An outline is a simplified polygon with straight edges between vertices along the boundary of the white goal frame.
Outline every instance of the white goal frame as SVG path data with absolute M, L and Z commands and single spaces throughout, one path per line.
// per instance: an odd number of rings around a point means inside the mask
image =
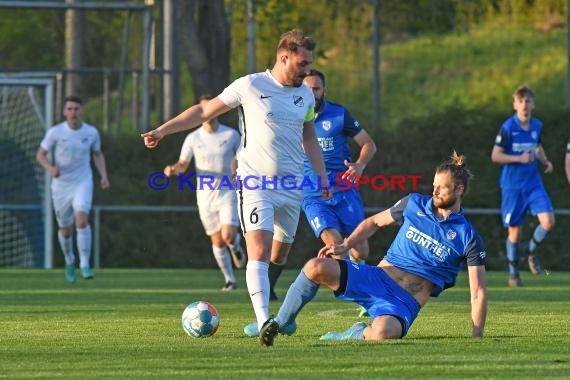
M 0 86 L 16 86 L 39 87 L 43 88 L 44 112 L 40 112 L 40 110 L 36 109 L 38 118 L 46 131 L 53 125 L 54 114 L 54 79 L 48 78 L 0 77 Z M 51 199 L 50 178 L 48 173 L 44 173 L 44 193 L 42 203 L 42 210 L 44 217 L 44 261 L 43 265 L 45 269 L 49 269 L 53 268 L 53 260 L 54 254 L 53 250 L 54 242 L 53 236 L 54 232 L 53 213 Z M 11 205 L 10 208 L 15 209 L 24 209 L 34 205 Z

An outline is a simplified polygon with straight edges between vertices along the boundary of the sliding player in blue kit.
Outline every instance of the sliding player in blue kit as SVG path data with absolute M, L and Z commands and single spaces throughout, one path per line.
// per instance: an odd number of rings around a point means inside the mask
M 472 332 L 472 337 L 479 338 L 483 336 L 486 317 L 486 290 L 485 251 L 482 240 L 464 214 L 461 205 L 462 198 L 468 188 L 468 182 L 472 176 L 465 164 L 464 157 L 454 153 L 451 159 L 439 165 L 435 172 L 432 195 L 413 193 L 400 200 L 392 207 L 364 220 L 342 244 L 327 245 L 319 251 L 318 256 L 308 262 L 289 289 L 277 316 L 266 322 L 260 330 L 260 341 L 262 345 L 271 346 L 281 326 L 291 325 L 302 308 L 316 295 L 320 285 L 325 285 L 332 290 L 338 299 L 355 302 L 366 308 L 370 314 L 371 323 L 358 322 L 343 332 L 331 332 L 322 336 L 321 340 L 361 339 L 370 340 L 398 339 L 405 336 L 420 310 L 430 297 L 437 297 L 443 290 L 454 286 L 462 264 L 466 262 L 470 288 Z M 377 266 L 356 263 L 343 259 L 350 248 L 373 235 L 378 229 L 396 224 L 401 226 L 386 255 Z

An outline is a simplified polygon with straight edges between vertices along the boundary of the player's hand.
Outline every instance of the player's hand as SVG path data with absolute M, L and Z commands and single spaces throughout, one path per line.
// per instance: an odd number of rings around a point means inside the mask
M 163 171 L 165 175 L 169 176 L 168 177 L 172 176 L 176 174 L 175 169 L 175 165 L 167 165 L 164 169 Z
M 327 245 L 319 250 L 317 257 L 321 258 L 333 256 L 344 256 L 344 255 L 348 250 L 348 248 L 343 244 L 329 244 L 331 245 Z
M 102 189 L 105 190 L 109 188 L 110 187 L 110 183 L 108 179 L 109 178 L 101 178 L 100 183 Z
M 527 164 L 532 162 L 533 160 L 533 156 L 530 151 L 527 151 L 525 152 L 519 156 L 519 162 L 523 164 Z
M 59 177 L 60 174 L 59 169 L 57 166 L 51 166 L 48 171 L 51 177 L 55 178 Z
M 545 166 L 544 174 L 545 173 L 552 173 L 553 171 L 553 164 L 549 161 L 547 160 L 544 166 Z
M 164 137 L 162 133 L 157 129 L 155 129 L 148 132 L 141 134 L 142 139 L 143 138 L 145 146 L 148 148 L 155 148 L 158 144 L 160 140 Z
M 365 167 L 365 165 L 360 163 L 354 163 L 347 161 L 349 160 L 344 160 L 344 163 L 347 168 L 346 172 L 342 174 L 341 178 L 343 179 L 347 179 L 352 182 L 353 182 L 360 176 L 361 176 L 363 171 Z
M 329 200 L 332 198 L 333 192 L 332 188 L 327 188 L 329 189 L 321 189 L 320 191 L 323 198 L 323 199 L 328 200 Z
M 321 176 L 319 182 L 319 188 L 321 195 L 323 199 L 328 200 L 332 198 L 333 192 L 332 186 L 330 184 L 328 176 Z M 322 179 L 322 183 L 320 182 Z

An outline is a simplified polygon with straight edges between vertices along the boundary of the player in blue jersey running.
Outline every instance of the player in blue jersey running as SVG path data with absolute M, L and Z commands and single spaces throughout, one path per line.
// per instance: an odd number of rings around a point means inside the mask
M 309 261 L 289 289 L 277 316 L 266 322 L 260 330 L 260 342 L 266 346 L 272 346 L 275 337 L 284 326 L 293 324 L 298 313 L 316 294 L 320 285 L 329 287 L 338 299 L 355 302 L 367 309 L 370 314 L 371 323 L 358 322 L 343 332 L 333 332 L 322 335 L 321 340 L 363 339 L 370 340 L 397 339 L 404 337 L 421 309 L 430 297 L 437 297 L 444 289 L 454 286 L 462 264 L 466 263 L 470 286 L 471 306 L 472 336 L 479 339 L 483 335 L 486 318 L 486 290 L 485 251 L 482 240 L 465 216 L 461 207 L 461 202 L 472 176 L 465 164 L 465 158 L 454 152 L 451 159 L 439 165 L 435 172 L 432 196 L 413 193 L 400 200 L 392 207 L 364 220 L 342 244 L 327 245 L 319 251 L 318 256 Z M 348 250 L 371 236 L 380 228 L 396 224 L 401 226 L 386 255 L 377 266 L 356 263 L 344 259 Z
M 518 287 L 522 286 L 518 267 L 520 258 L 519 245 L 522 234 L 522 226 L 525 216 L 528 211 L 537 216 L 539 224 L 535 229 L 525 250 L 530 271 L 534 274 L 539 274 L 543 271 L 536 254 L 536 249 L 547 237 L 554 226 L 555 222 L 553 207 L 543 184 L 538 168 L 538 161 L 544 166 L 544 173 L 552 173 L 553 165 L 547 158 L 541 143 L 542 123 L 531 115 L 534 105 L 534 93 L 528 86 L 519 86 L 513 94 L 513 106 L 516 113 L 504 122 L 496 138 L 491 157 L 492 161 L 503 165 L 500 178 L 500 183 L 502 195 L 502 223 L 508 230 L 508 236 L 506 240 L 506 248 L 509 270 L 508 287 Z
M 326 99 L 327 90 L 325 76 L 320 70 L 312 69 L 302 82 L 312 89 L 315 99 L 315 129 L 322 152 L 328 177 L 333 189 L 333 197 L 328 200 L 324 200 L 317 186 L 318 180 L 308 158 L 304 156 L 304 178 L 310 178 L 315 187 L 305 186 L 303 190 L 303 202 L 302 207 L 308 221 L 316 237 L 321 239 L 325 244 L 342 243 L 344 237 L 349 236 L 356 227 L 365 217 L 363 204 L 359 191 L 353 186 L 347 186 L 348 181 L 354 182 L 356 178 L 362 174 L 366 166 L 373 157 L 376 151 L 376 146 L 373 140 L 348 110 L 341 105 L 330 102 Z M 275 263 L 271 262 L 269 269 L 269 274 L 271 290 L 270 294 L 272 300 L 278 299 L 273 288 L 284 267 L 284 262 Z M 352 259 L 363 261 L 368 257 L 369 249 L 367 239 L 351 250 Z M 360 148 L 360 154 L 355 162 L 351 157 L 348 138 L 352 138 Z M 342 176 L 343 182 L 339 183 L 336 176 Z

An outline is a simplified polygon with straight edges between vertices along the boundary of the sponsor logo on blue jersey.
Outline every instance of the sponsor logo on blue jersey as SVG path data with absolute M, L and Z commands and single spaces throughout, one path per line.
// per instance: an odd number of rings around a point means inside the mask
M 451 249 L 432 237 L 412 226 L 409 226 L 405 234 L 406 238 L 426 249 L 440 262 L 444 262 L 451 252 Z

